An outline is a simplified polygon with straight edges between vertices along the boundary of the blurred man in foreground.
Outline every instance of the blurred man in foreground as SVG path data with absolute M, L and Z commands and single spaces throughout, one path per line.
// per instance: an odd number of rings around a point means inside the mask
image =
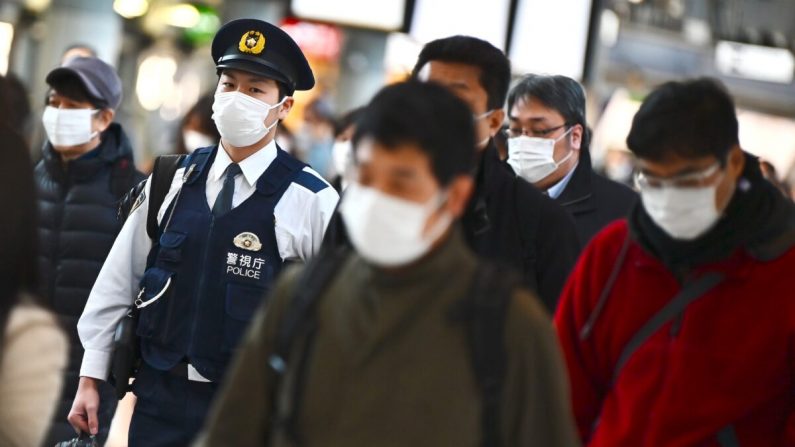
M 326 251 L 302 272 L 288 272 L 248 333 L 199 445 L 264 445 L 275 447 L 294 445 L 334 447 L 415 446 L 506 445 L 577 446 L 569 409 L 563 369 L 552 331 L 539 301 L 489 264 L 481 264 L 466 245 L 457 220 L 463 215 L 473 187 L 474 151 L 466 155 L 460 149 L 474 146 L 472 117 L 468 107 L 440 86 L 412 82 L 384 88 L 373 100 L 358 123 L 355 136 L 357 180 L 350 185 L 340 207 L 354 251 Z

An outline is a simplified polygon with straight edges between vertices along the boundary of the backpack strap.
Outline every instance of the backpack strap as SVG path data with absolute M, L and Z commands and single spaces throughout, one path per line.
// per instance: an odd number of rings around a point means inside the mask
M 624 264 L 631 244 L 631 235 L 628 231 L 618 255 L 614 262 L 611 272 L 604 286 L 603 287 L 596 305 L 580 332 L 580 340 L 584 341 L 589 338 L 593 331 L 594 326 L 600 317 Z
M 686 307 L 725 280 L 724 272 L 709 272 L 695 280 L 684 285 L 678 294 L 674 297 L 645 323 L 631 338 L 625 345 L 619 358 L 614 367 L 612 382 L 614 385 L 623 367 L 639 347 L 644 343 L 665 324 L 673 319 L 687 308 Z
M 167 195 L 176 172 L 185 159 L 186 155 L 161 155 L 155 160 L 152 175 L 150 190 L 149 206 L 147 217 L 147 234 L 153 241 L 157 238 L 159 227 L 157 220 L 158 213 Z
M 315 312 L 317 304 L 343 264 L 349 252 L 348 247 L 340 247 L 320 253 L 308 263 L 297 282 L 299 286 L 290 301 L 278 329 L 274 352 L 269 359 L 269 366 L 276 374 L 276 388 L 271 403 L 274 425 L 284 428 L 286 435 L 294 440 L 298 440 L 297 419 L 298 409 L 302 401 L 304 385 L 308 371 L 308 360 L 316 327 L 316 317 Z M 291 398 L 284 409 L 280 407 L 280 395 L 288 365 L 291 359 L 291 353 L 296 352 L 295 341 L 302 336 L 306 338 L 296 370 L 295 378 L 290 389 Z
M 472 365 L 481 396 L 481 418 L 482 432 L 481 447 L 499 447 L 503 444 L 500 433 L 501 407 L 503 399 L 503 386 L 507 368 L 507 354 L 505 344 L 505 322 L 508 305 L 514 291 L 519 287 L 520 279 L 512 275 L 501 274 L 499 269 L 491 263 L 480 263 L 477 268 L 471 294 L 467 299 L 467 336 L 471 354 Z

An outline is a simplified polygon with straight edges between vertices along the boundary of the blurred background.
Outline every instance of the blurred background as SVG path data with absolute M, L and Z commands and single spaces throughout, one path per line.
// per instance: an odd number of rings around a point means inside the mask
M 509 54 L 516 78 L 526 73 L 562 74 L 578 79 L 586 86 L 589 100 L 589 122 L 595 131 L 592 151 L 597 167 L 616 180 L 629 180 L 632 165 L 624 141 L 638 103 L 651 88 L 666 80 L 708 75 L 723 80 L 735 97 L 739 111 L 741 143 L 745 149 L 766 159 L 782 179 L 795 183 L 795 0 L 273 0 L 0 0 L 0 73 L 17 78 L 32 108 L 22 126 L 35 152 L 43 140 L 40 118 L 46 98 L 45 74 L 59 64 L 66 49 L 84 44 L 117 68 L 124 85 L 125 98 L 117 119 L 132 137 L 139 166 L 146 169 L 154 155 L 175 152 L 180 145 L 185 115 L 203 94 L 213 91 L 217 79 L 209 48 L 213 35 L 223 22 L 240 17 L 260 18 L 282 26 L 298 43 L 309 58 L 318 82 L 313 91 L 296 93 L 297 107 L 284 124 L 279 141 L 326 176 L 333 176 L 330 152 L 334 135 L 334 120 L 349 110 L 362 105 L 384 84 L 406 78 L 424 42 L 455 34 L 467 34 L 486 39 Z

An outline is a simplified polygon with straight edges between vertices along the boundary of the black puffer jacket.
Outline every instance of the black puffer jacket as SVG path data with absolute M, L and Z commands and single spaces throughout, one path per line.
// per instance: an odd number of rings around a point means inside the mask
M 51 431 L 44 445 L 52 445 L 59 441 L 74 437 L 74 431 L 69 425 L 66 418 L 76 392 L 83 351 L 76 328 L 90 291 L 120 228 L 116 215 L 117 203 L 121 196 L 143 177 L 134 167 L 131 145 L 120 125 L 113 123 L 102 135 L 102 142 L 96 150 L 80 158 L 64 164 L 48 142 L 43 149 L 43 158 L 34 169 L 38 193 L 39 215 L 39 251 L 40 293 L 56 312 L 65 330 L 69 333 L 71 342 L 70 359 L 63 387 L 62 399 L 56 412 Z M 115 399 L 109 387 L 105 386 L 101 393 L 100 426 L 105 436 L 115 408 Z

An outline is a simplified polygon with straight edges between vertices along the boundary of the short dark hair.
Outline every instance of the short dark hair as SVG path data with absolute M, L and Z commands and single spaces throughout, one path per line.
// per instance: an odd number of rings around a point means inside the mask
M 110 108 L 108 102 L 102 99 L 91 96 L 83 83 L 75 76 L 64 76 L 54 81 L 49 86 L 60 94 L 75 101 L 86 102 L 91 103 L 94 108 L 101 109 Z
M 644 101 L 633 120 L 631 129 L 626 141 L 629 149 L 639 158 L 655 161 L 660 161 L 673 154 L 686 158 L 697 158 L 713 156 L 724 162 L 732 147 L 739 144 L 738 131 L 738 123 L 732 98 L 721 82 L 707 77 L 679 82 L 668 82 L 655 89 Z
M 430 159 L 433 173 L 440 185 L 447 185 L 455 176 L 468 174 L 473 170 L 475 156 L 474 125 L 469 107 L 445 88 L 435 83 L 421 83 L 413 80 L 385 87 L 373 98 L 358 121 L 353 140 L 354 147 L 364 138 L 371 138 L 387 148 L 395 148 L 404 144 L 416 144 Z
M 572 78 L 560 75 L 542 75 L 530 74 L 523 78 L 511 90 L 508 95 L 507 104 L 509 114 L 516 102 L 532 97 L 561 114 L 567 126 L 572 126 L 578 124 L 583 127 L 583 139 L 582 148 L 587 150 L 589 146 L 590 134 L 586 120 L 586 101 L 585 92 L 581 84 Z
M 480 69 L 480 83 L 487 94 L 487 107 L 491 110 L 503 108 L 510 83 L 511 73 L 510 61 L 502 51 L 486 41 L 469 36 L 458 35 L 432 41 L 424 46 L 412 71 L 412 77 L 416 78 L 423 67 L 431 61 L 436 61 L 460 63 L 475 66 Z

